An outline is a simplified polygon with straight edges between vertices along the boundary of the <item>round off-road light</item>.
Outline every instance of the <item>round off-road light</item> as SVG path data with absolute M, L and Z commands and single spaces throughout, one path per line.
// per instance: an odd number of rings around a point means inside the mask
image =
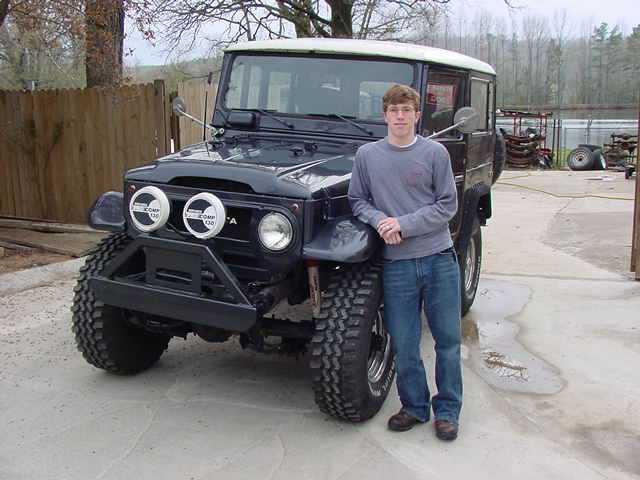
M 221 200 L 216 196 L 211 193 L 203 192 L 192 197 L 185 205 L 183 212 L 183 220 L 185 225 L 189 232 L 198 238 L 203 239 L 208 239 L 214 237 L 223 229 L 226 219 L 226 210 Z
M 170 203 L 167 197 L 163 191 L 157 187 L 153 186 L 146 186 L 135 192 L 131 198 L 129 206 L 130 217 L 136 229 L 143 232 L 150 232 L 159 229 L 167 222 L 170 212 Z
M 293 229 L 290 221 L 281 213 L 272 212 L 264 216 L 259 223 L 258 231 L 260 240 L 263 245 L 270 250 L 277 251 L 283 250 L 289 246 L 293 238 Z

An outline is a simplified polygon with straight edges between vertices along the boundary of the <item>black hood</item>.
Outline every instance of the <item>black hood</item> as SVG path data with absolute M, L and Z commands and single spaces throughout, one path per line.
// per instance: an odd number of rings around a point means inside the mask
M 346 194 L 356 151 L 360 144 L 311 140 L 305 141 L 282 138 L 264 138 L 256 137 L 233 137 L 224 141 L 195 144 L 177 153 L 158 159 L 151 165 L 130 170 L 125 174 L 125 180 L 163 184 L 181 184 L 181 178 L 211 178 L 242 183 L 248 185 L 254 193 L 299 198 L 317 198 Z

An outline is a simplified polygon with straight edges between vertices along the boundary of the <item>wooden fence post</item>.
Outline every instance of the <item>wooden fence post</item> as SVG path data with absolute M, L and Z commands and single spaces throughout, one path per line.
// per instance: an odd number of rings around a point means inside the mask
M 170 118 L 168 101 L 168 97 L 165 86 L 164 80 L 154 80 L 154 95 L 155 93 L 154 103 L 155 117 L 156 121 L 155 128 L 157 136 L 157 157 L 163 156 L 170 152 Z

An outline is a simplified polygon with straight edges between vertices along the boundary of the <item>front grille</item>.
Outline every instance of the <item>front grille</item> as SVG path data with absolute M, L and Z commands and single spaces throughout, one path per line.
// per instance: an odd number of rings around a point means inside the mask
M 241 240 L 249 240 L 249 231 L 251 219 L 251 209 L 226 206 L 227 216 L 226 222 L 224 227 L 218 235 L 220 237 Z M 168 222 L 177 230 L 184 233 L 188 233 L 182 217 L 183 211 L 186 201 L 176 200 L 171 200 L 171 212 Z

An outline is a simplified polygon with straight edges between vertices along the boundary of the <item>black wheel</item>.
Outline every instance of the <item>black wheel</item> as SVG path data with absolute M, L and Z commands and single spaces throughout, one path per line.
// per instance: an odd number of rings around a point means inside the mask
M 97 367 L 118 374 L 131 374 L 139 372 L 149 367 L 156 362 L 168 345 L 171 336 L 146 331 L 130 322 L 134 314 L 123 309 L 105 305 L 97 300 L 88 279 L 100 273 L 113 257 L 129 243 L 130 239 L 124 233 L 116 233 L 102 240 L 89 256 L 81 271 L 76 287 L 72 311 L 72 327 L 78 348 L 88 362 Z
M 499 178 L 503 170 L 506 160 L 506 145 L 503 133 L 501 130 L 497 130 L 496 134 L 494 156 L 493 165 L 493 169 L 492 184 L 494 184 Z
M 464 252 L 460 252 L 459 260 L 460 274 L 461 306 L 461 314 L 465 315 L 471 307 L 475 298 L 479 281 L 481 267 L 482 247 L 482 238 L 479 220 L 475 217 L 472 232 Z
M 322 412 L 352 422 L 364 421 L 377 413 L 386 399 L 395 375 L 394 360 L 390 338 L 383 325 L 382 286 L 381 267 L 368 264 L 344 266 L 332 272 L 327 289 L 322 292 L 320 313 L 315 320 L 315 331 L 311 344 L 311 369 L 316 402 Z
M 585 147 L 579 147 L 574 149 L 568 154 L 567 159 L 567 163 L 570 169 L 578 171 L 591 170 L 593 167 L 594 161 L 594 157 L 593 153 L 589 148 Z

